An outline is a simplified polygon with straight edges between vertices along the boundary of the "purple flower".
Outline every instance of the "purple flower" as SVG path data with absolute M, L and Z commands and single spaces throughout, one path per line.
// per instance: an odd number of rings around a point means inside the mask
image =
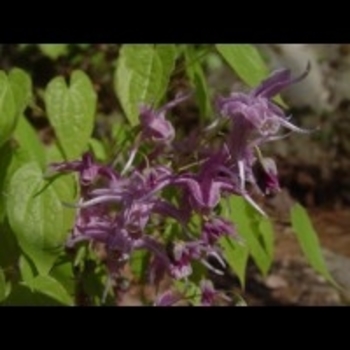
M 134 202 L 123 210 L 122 209 L 123 220 L 124 226 L 128 231 L 131 234 L 137 235 L 141 235 L 150 218 L 150 215 L 154 205 L 155 204 L 151 202 L 139 203 Z
M 269 158 L 263 158 L 256 162 L 254 169 L 256 181 L 259 188 L 264 194 L 269 195 L 274 194 L 280 191 L 280 186 L 278 176 L 277 168 L 275 163 L 273 159 Z
M 233 93 L 227 98 L 220 97 L 217 103 L 221 114 L 232 119 L 235 125 L 234 128 L 240 130 L 235 133 L 235 137 L 239 137 L 240 140 L 245 140 L 249 135 L 251 131 L 255 130 L 263 137 L 274 135 L 278 132 L 281 126 L 283 126 L 293 131 L 302 132 L 309 132 L 295 126 L 288 121 L 283 110 L 273 103 L 270 99 L 276 95 L 282 90 L 287 87 L 298 82 L 306 77 L 310 69 L 310 64 L 305 71 L 300 77 L 292 79 L 290 70 L 284 69 L 276 71 L 248 94 L 240 93 Z
M 81 186 L 86 187 L 94 183 L 98 176 L 102 176 L 110 180 L 111 182 L 118 181 L 118 177 L 116 173 L 111 169 L 109 167 L 100 165 L 95 163 L 92 155 L 88 151 L 82 155 L 82 160 L 68 162 L 54 163 L 50 164 L 49 169 L 50 172 L 60 172 L 64 173 L 73 172 L 78 172 Z
M 159 242 L 152 242 L 151 245 L 146 241 L 143 246 L 153 253 L 153 259 L 150 265 L 149 275 L 151 283 L 158 283 L 167 273 L 176 280 L 188 278 L 192 273 L 192 263 L 195 261 L 199 261 L 207 268 L 218 274 L 223 274 L 221 271 L 216 269 L 207 262 L 206 259 L 209 255 L 215 257 L 219 262 L 219 263 L 225 267 L 225 264 L 220 256 L 219 251 L 215 248 L 207 245 L 201 240 L 196 240 L 185 242 L 181 241 L 171 244 L 171 247 L 166 250 Z
M 220 176 L 220 171 L 223 167 L 224 169 L 225 157 L 221 151 L 210 156 L 201 167 L 198 174 L 194 174 L 188 173 L 177 176 L 172 183 L 176 185 L 181 185 L 185 187 L 186 191 L 186 196 L 189 200 L 191 207 L 199 212 L 210 213 L 212 209 L 216 207 L 220 201 L 222 192 L 225 191 L 235 192 L 235 185 L 225 176 Z
M 205 242 L 202 239 L 197 240 L 186 242 L 179 242 L 175 244 L 171 257 L 170 275 L 176 279 L 180 279 L 188 277 L 192 274 L 192 267 L 191 265 L 193 261 L 200 261 L 205 267 L 218 274 L 222 276 L 223 272 L 213 267 L 206 259 L 210 256 L 214 257 L 225 268 L 225 263 L 221 257 L 218 249 L 209 245 Z
M 233 238 L 237 238 L 237 233 L 235 228 L 233 224 L 229 221 L 223 218 L 219 217 L 215 217 L 205 221 L 202 228 L 202 235 L 201 237 L 203 241 L 206 244 L 213 247 L 219 238 L 226 235 Z
M 259 189 L 259 193 L 270 194 L 279 190 L 277 167 L 272 159 L 262 157 L 259 148 L 261 144 L 278 138 L 278 132 L 283 126 L 292 131 L 307 132 L 290 123 L 283 110 L 270 99 L 284 88 L 304 78 L 308 73 L 309 65 L 307 71 L 297 79 L 292 79 L 289 69 L 276 71 L 248 94 L 236 93 L 219 99 L 218 106 L 221 114 L 231 122 L 228 137 L 224 139 L 216 138 L 214 148 L 211 142 L 211 126 L 205 134 L 192 134 L 186 145 L 173 143 L 168 147 L 175 137 L 175 130 L 165 114 L 189 96 L 179 96 L 159 109 L 146 105 L 140 107 L 140 131 L 132 145 L 128 160 L 119 174 L 112 167 L 96 163 L 90 153 L 85 153 L 81 160 L 51 164 L 51 169 L 58 172 L 77 172 L 80 179 L 81 197 L 78 203 L 70 206 L 76 208 L 76 219 L 68 245 L 73 245 L 81 241 L 89 241 L 93 243 L 102 243 L 106 256 L 105 261 L 109 277 L 104 296 L 113 281 L 117 289 L 117 279 L 122 276 L 122 268 L 136 250 L 146 250 L 150 262 L 148 269 L 151 282 L 157 284 L 167 275 L 176 280 L 188 280 L 198 262 L 215 273 L 223 275 L 227 266 L 217 241 L 222 237 L 238 238 L 235 225 L 217 214 L 216 209 L 223 197 L 233 194 L 240 195 L 250 202 L 259 211 L 264 214 L 248 193 L 247 182 Z M 200 304 L 204 306 L 214 305 L 215 298 L 220 294 L 209 280 L 202 280 L 200 284 Z M 182 299 L 170 290 L 157 297 L 154 305 L 169 306 Z M 176 236 L 170 241 L 168 235 L 162 235 L 162 229 L 168 222 L 169 217 L 175 219 L 180 225 L 170 232 Z M 143 160 L 139 161 L 141 142 L 150 141 L 145 149 L 153 147 Z M 190 219 L 194 211 L 198 215 L 199 225 Z M 222 268 L 210 265 L 214 257 Z M 189 149 L 188 145 L 193 145 L 195 149 Z
M 80 241 L 87 240 L 105 241 L 107 238 L 109 230 L 112 224 L 112 220 L 111 220 L 105 207 L 100 205 L 98 205 L 93 207 L 81 209 L 78 209 L 76 216 L 75 224 L 72 233 L 71 237 L 68 239 L 67 244 L 68 247 L 75 246 L 73 245 Z
M 201 306 L 211 306 L 214 304 L 215 298 L 215 297 L 217 294 L 211 281 L 207 280 L 202 280 L 200 284 L 201 294 Z
M 212 282 L 209 280 L 202 280 L 200 284 L 201 294 L 201 306 L 213 306 L 217 297 L 219 297 L 224 300 L 228 302 L 232 301 L 231 300 L 231 299 L 222 293 L 218 292 L 214 287 Z
M 253 171 L 253 166 L 256 161 L 253 150 L 260 144 L 278 138 L 276 135 L 282 126 L 292 131 L 305 133 L 309 131 L 299 128 L 289 122 L 283 110 L 270 100 L 283 89 L 305 78 L 309 72 L 310 66 L 308 65 L 306 71 L 300 76 L 294 79 L 291 76 L 291 72 L 285 69 L 276 71 L 248 94 L 240 93 L 233 93 L 227 98 L 222 97 L 218 99 L 218 107 L 221 114 L 231 120 L 230 131 L 227 144 L 231 156 L 232 164 L 230 171 L 232 180 L 236 181 L 237 175 L 240 183 L 239 188 L 240 194 L 246 199 L 263 215 L 266 215 L 262 210 L 247 193 L 245 185 L 246 181 L 256 184 L 258 182 Z M 273 167 L 272 163 L 268 161 L 262 164 L 265 175 L 263 182 L 263 191 L 266 192 L 272 191 L 278 188 L 277 172 Z
M 89 192 L 89 196 L 92 198 L 76 205 L 76 207 L 85 208 L 99 204 L 116 203 L 121 203 L 125 207 L 130 207 L 135 203 L 137 209 L 145 208 L 145 206 L 154 202 L 157 198 L 157 196 L 161 190 L 171 182 L 171 173 L 166 167 L 155 167 L 146 169 L 144 173 L 136 170 L 127 178 L 122 178 L 117 181 L 114 181 L 113 186 L 93 190 Z M 135 215 L 135 210 L 132 211 Z
M 220 113 L 232 121 L 228 143 L 231 156 L 239 162 L 243 162 L 249 154 L 249 149 L 265 141 L 269 141 L 271 137 L 277 134 L 282 125 L 292 131 L 303 132 L 310 132 L 299 128 L 290 123 L 283 110 L 270 100 L 270 99 L 284 88 L 305 78 L 310 68 L 308 65 L 306 72 L 296 79 L 292 79 L 289 70 L 278 70 L 265 80 L 255 89 L 248 94 L 240 93 L 232 93 L 228 98 L 220 97 L 217 103 Z
M 193 259 L 199 258 L 200 253 L 197 247 L 193 247 L 183 242 L 175 243 L 172 254 L 172 263 L 170 267 L 170 275 L 176 279 L 180 279 L 188 277 L 192 274 L 192 268 L 191 263 Z
M 175 136 L 175 131 L 172 125 L 169 121 L 165 119 L 166 112 L 188 98 L 190 95 L 181 95 L 183 96 L 178 96 L 175 100 L 168 103 L 158 110 L 153 109 L 151 106 L 145 105 L 141 105 L 140 110 L 140 121 L 142 132 L 144 138 L 153 140 L 155 142 L 163 143 L 167 143 L 173 140 Z
M 171 306 L 175 304 L 182 299 L 182 296 L 177 295 L 172 291 L 166 291 L 157 297 L 155 303 L 154 301 L 154 306 Z

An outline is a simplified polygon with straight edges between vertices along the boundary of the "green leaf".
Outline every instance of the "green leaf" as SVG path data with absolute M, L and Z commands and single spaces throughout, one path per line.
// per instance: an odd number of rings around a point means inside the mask
M 325 278 L 331 283 L 336 286 L 338 285 L 334 280 L 330 274 L 328 270 L 322 254 L 318 238 L 313 226 L 305 209 L 299 204 L 295 204 L 291 210 L 291 220 L 293 229 L 296 234 L 298 240 L 302 250 L 309 262 L 312 267 Z
M 217 44 L 216 47 L 218 51 L 227 62 L 236 72 L 242 80 L 252 87 L 257 85 L 269 74 L 268 69 L 265 63 L 257 50 L 254 46 L 247 44 Z
M 92 44 L 73 44 L 79 47 L 80 49 L 84 50 L 88 49 L 91 45 Z
M 187 45 L 185 50 L 186 68 L 187 74 L 195 90 L 196 98 L 201 114 L 204 118 L 208 117 L 212 114 L 212 110 L 208 88 L 204 72 L 201 63 L 197 58 L 199 55 L 194 52 L 193 46 Z
M 221 69 L 223 65 L 223 60 L 221 56 L 216 52 L 210 52 L 206 57 L 206 66 L 207 66 L 209 71 L 213 71 Z
M 111 139 L 113 147 L 107 148 L 109 156 L 108 158 L 115 159 L 116 155 L 121 152 L 124 152 L 129 149 L 134 139 L 135 134 L 129 124 L 124 122 L 119 121 L 112 124 L 111 131 Z
M 32 264 L 26 256 L 22 255 L 21 255 L 19 259 L 19 268 L 21 275 L 23 281 L 27 284 L 29 284 L 32 280 L 34 278 L 35 272 L 34 268 L 32 265 Z
M 174 282 L 175 287 L 180 293 L 182 297 L 181 299 L 185 299 L 191 303 L 192 305 L 196 306 L 200 305 L 201 299 L 201 288 L 194 283 L 189 281 L 186 281 L 178 280 Z
M 5 268 L 16 268 L 20 254 L 20 249 L 17 242 L 16 238 L 8 223 L 6 219 L 0 223 L 0 266 L 3 266 Z
M 154 104 L 160 101 L 166 90 L 174 58 L 176 53 L 172 48 L 164 45 L 134 45 L 128 44 L 123 46 L 120 52 L 120 56 L 117 63 L 117 67 L 114 78 L 114 87 L 125 114 L 132 126 L 139 124 L 139 105 L 144 102 Z
M 0 192 L 1 190 L 0 197 L 0 222 L 3 221 L 5 214 L 6 211 L 5 206 L 7 194 L 6 191 L 6 183 L 11 163 L 13 160 L 13 148 L 10 142 L 8 141 L 0 147 L 0 169 L 2 169 L 0 172 Z M 0 239 L 1 241 L 1 237 L 0 235 Z
M 113 288 L 107 288 L 107 297 L 104 303 L 102 303 L 102 297 L 106 290 L 108 276 L 107 276 L 105 268 L 100 265 L 95 263 L 94 261 L 89 260 L 85 262 L 85 268 L 82 277 L 81 276 L 83 290 L 89 298 L 91 303 L 94 305 L 115 305 L 115 298 L 112 297 L 114 293 Z
M 251 87 L 255 87 L 260 84 L 262 80 L 266 79 L 269 74 L 268 68 L 257 49 L 253 46 L 249 44 L 217 44 L 216 47 L 218 51 L 226 61 L 242 80 Z M 284 106 L 285 105 L 279 95 L 275 100 Z
M 271 260 L 273 259 L 274 253 L 274 229 L 271 221 L 267 218 L 261 218 L 261 219 L 259 223 L 259 228 L 261 235 L 263 244 L 266 252 Z
M 0 146 L 4 144 L 8 140 L 12 133 L 16 125 L 17 119 L 17 110 L 16 101 L 10 84 L 6 75 L 3 71 L 0 71 Z
M 66 55 L 68 51 L 68 45 L 66 44 L 40 44 L 38 45 L 43 54 L 54 60 L 58 58 L 60 56 Z
M 11 292 L 2 305 L 11 306 L 62 306 L 62 304 L 55 300 L 47 296 L 37 292 L 33 292 L 26 286 L 19 284 L 15 284 L 12 288 Z
M 40 165 L 44 171 L 46 164 L 46 160 L 45 149 L 43 145 L 38 138 L 38 136 L 35 130 L 23 115 L 19 120 L 17 124 L 16 128 L 14 132 L 14 137 L 23 149 L 27 151 L 28 155 L 28 160 L 37 161 Z
M 45 100 L 47 112 L 50 121 L 55 130 L 56 135 L 60 146 L 64 154 L 67 159 L 77 159 L 87 147 L 91 135 L 93 130 L 94 122 L 94 118 L 96 107 L 96 94 L 89 78 L 83 71 L 74 71 L 72 74 L 69 88 L 63 77 L 56 77 L 48 84 L 45 94 Z
M 84 266 L 85 260 L 88 254 L 87 251 L 88 247 L 85 245 L 81 245 L 83 246 L 79 246 L 77 249 L 73 263 L 74 268 L 75 267 L 79 267 L 80 271 L 84 269 Z
M 156 44 L 156 50 L 160 59 L 162 66 L 162 71 L 161 80 L 162 78 L 161 86 L 158 98 L 156 102 L 158 103 L 166 93 L 167 85 L 168 87 L 170 77 L 175 67 L 175 63 L 177 56 L 177 52 L 176 45 L 172 44 Z
M 219 240 L 220 247 L 222 247 L 224 256 L 231 268 L 236 273 L 243 288 L 245 287 L 245 277 L 246 269 L 249 253 L 248 247 L 244 244 L 233 239 L 229 237 L 224 237 Z
M 10 180 L 15 171 L 24 164 L 28 162 L 33 160 L 34 153 L 29 149 L 23 147 L 19 145 L 13 145 L 13 143 L 9 141 L 3 145 L 0 149 L 0 169 L 3 169 L 0 173 L 0 189 L 3 191 L 0 195 L 0 221 L 2 221 L 6 212 L 6 200 L 8 197 L 8 188 Z
M 5 275 L 1 267 L 0 268 L 0 302 L 2 302 L 6 297 L 6 282 Z
M 8 78 L 16 102 L 17 112 L 18 114 L 22 114 L 30 102 L 32 98 L 32 84 L 30 76 L 22 70 L 17 68 L 15 68 L 10 71 Z
M 79 190 L 75 174 L 64 174 L 66 175 L 61 175 L 56 179 L 52 182 L 52 186 L 60 202 L 60 203 L 67 202 L 65 203 L 73 202 L 77 202 L 79 194 Z M 61 208 L 63 217 L 63 221 L 62 223 L 64 232 L 69 232 L 72 228 L 74 223 L 76 212 L 75 210 L 66 206 L 62 205 L 61 204 Z
M 132 255 L 132 257 L 130 263 L 131 270 L 137 280 L 141 280 L 145 275 L 148 266 L 149 258 L 149 254 L 144 250 L 136 250 Z
M 64 156 L 59 148 L 57 144 L 54 143 L 45 148 L 46 157 L 47 159 L 47 163 L 63 162 L 64 160 Z
M 15 128 L 18 120 L 29 102 L 31 97 L 31 81 L 28 75 L 20 69 L 15 68 L 10 72 L 8 76 L 2 71 L 0 71 L 0 141 L 0 145 L 4 144 L 8 140 Z
M 89 141 L 89 147 L 92 151 L 97 160 L 101 161 L 105 161 L 107 159 L 107 155 L 102 142 L 94 138 L 91 138 Z
M 71 306 L 74 304 L 73 299 L 68 293 L 64 287 L 56 280 L 50 276 L 37 276 L 28 283 L 25 284 L 34 291 L 39 292 L 48 296 L 56 300 L 65 305 Z
M 75 283 L 76 285 L 73 269 L 73 265 L 71 261 L 64 257 L 61 258 L 63 259 L 58 259 L 61 261 L 56 262 L 50 273 L 50 276 L 54 278 L 56 280 L 65 288 L 70 295 L 74 295 L 75 287 Z
M 229 209 L 232 214 L 226 214 L 226 217 L 231 220 L 237 225 L 238 233 L 245 241 L 251 255 L 263 275 L 266 276 L 272 264 L 271 248 L 269 243 L 271 239 L 264 237 L 263 233 L 264 233 L 266 237 L 266 232 L 261 233 L 260 228 L 260 224 L 263 217 L 248 203 L 241 197 L 233 195 L 228 201 L 229 205 Z M 263 224 L 263 229 L 266 229 L 266 224 Z M 267 239 L 267 246 L 265 240 Z
M 67 223 L 64 210 L 68 208 L 63 208 L 61 200 L 70 200 L 67 188 L 67 184 L 63 183 L 65 179 L 61 177 L 56 179 L 53 187 L 44 181 L 42 171 L 37 163 L 32 162 L 24 165 L 17 170 L 10 181 L 8 192 L 7 207 L 7 211 L 10 225 L 16 236 L 19 244 L 21 248 L 33 261 L 40 274 L 44 275 L 48 273 L 61 250 L 68 233 L 68 228 L 73 222 Z M 59 196 L 55 190 L 58 186 L 62 188 L 61 192 L 68 196 Z

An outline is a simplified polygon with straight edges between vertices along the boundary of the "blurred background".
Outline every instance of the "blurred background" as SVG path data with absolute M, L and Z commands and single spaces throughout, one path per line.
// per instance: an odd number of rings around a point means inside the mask
M 311 62 L 311 71 L 307 78 L 300 83 L 286 90 L 282 95 L 293 118 L 293 123 L 301 127 L 320 129 L 309 136 L 294 134 L 287 138 L 264 146 L 263 153 L 276 159 L 283 191 L 273 198 L 266 199 L 265 205 L 276 225 L 276 244 L 275 261 L 269 277 L 263 280 L 252 265 L 244 295 L 249 305 L 346 305 L 350 303 L 350 114 L 350 44 L 319 45 L 295 44 L 265 44 L 256 46 L 261 53 L 271 70 L 283 67 L 290 68 L 296 76 L 305 70 L 307 62 Z M 35 93 L 35 98 L 26 115 L 44 143 L 49 144 L 54 136 L 46 117 L 43 101 L 43 92 L 48 82 L 57 75 L 69 76 L 71 71 L 78 68 L 83 70 L 91 77 L 98 95 L 97 121 L 94 136 L 100 138 L 106 136 L 115 120 L 123 120 L 123 113 L 114 90 L 113 76 L 120 45 L 108 44 L 37 44 L 0 45 L 0 69 L 7 70 L 13 67 L 23 68 L 32 76 Z M 298 201 L 307 207 L 323 248 L 328 267 L 337 282 L 344 287 L 343 291 L 336 291 L 306 263 L 290 227 L 288 211 L 294 201 Z M 196 60 L 202 62 L 209 95 L 212 99 L 219 94 L 248 89 L 215 51 L 212 45 L 198 45 Z M 174 124 L 188 132 L 204 121 L 196 101 L 192 100 L 175 110 Z M 190 88 L 186 73 L 188 63 L 180 58 L 170 83 L 168 94 L 170 99 L 178 90 Z M 204 123 L 209 123 L 216 113 L 212 110 L 212 115 L 207 116 Z M 129 302 L 133 302 L 131 293 Z

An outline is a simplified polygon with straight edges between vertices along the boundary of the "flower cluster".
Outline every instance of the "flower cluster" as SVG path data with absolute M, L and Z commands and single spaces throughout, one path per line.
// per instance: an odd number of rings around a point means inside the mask
M 175 130 L 165 113 L 189 97 L 182 95 L 157 110 L 147 104 L 140 107 L 140 133 L 123 170 L 119 172 L 113 167 L 96 163 L 89 153 L 84 154 L 81 160 L 50 165 L 55 172 L 78 172 L 80 181 L 81 195 L 79 202 L 73 205 L 77 208 L 75 224 L 67 244 L 72 247 L 81 241 L 101 242 L 104 246 L 107 258 L 106 262 L 111 278 L 117 278 L 135 250 L 147 250 L 150 255 L 148 277 L 152 283 L 159 283 L 166 274 L 175 280 L 188 280 L 193 272 L 193 263 L 198 262 L 215 273 L 222 275 L 226 265 L 217 240 L 224 235 L 237 239 L 235 224 L 217 214 L 217 208 L 222 198 L 234 194 L 242 196 L 264 216 L 264 212 L 254 200 L 251 193 L 270 194 L 279 190 L 277 169 L 273 160 L 262 156 L 260 150 L 262 144 L 284 136 L 277 135 L 282 127 L 295 132 L 310 132 L 294 126 L 283 110 L 271 99 L 284 88 L 304 78 L 310 67 L 297 79 L 292 79 L 289 69 L 278 70 L 249 93 L 233 93 L 228 96 L 218 98 L 216 105 L 221 118 L 228 122 L 229 131 L 219 144 L 211 145 L 207 141 L 208 134 L 204 131 L 187 142 L 199 147 L 191 150 L 192 159 L 185 166 L 177 164 L 176 160 L 182 152 L 181 141 L 176 140 Z M 217 292 L 210 281 L 202 279 L 201 288 L 201 305 L 213 305 Z M 164 239 L 163 231 L 170 219 L 175 220 L 182 233 L 174 239 Z M 170 305 L 176 303 L 177 298 L 170 290 L 158 297 L 154 305 Z M 136 161 L 142 139 L 151 151 L 143 162 Z M 196 227 L 201 232 L 194 232 L 190 225 L 194 217 L 200 221 Z M 170 154 L 174 157 L 164 157 L 165 153 Z M 218 128 L 220 124 L 215 122 L 214 128 Z

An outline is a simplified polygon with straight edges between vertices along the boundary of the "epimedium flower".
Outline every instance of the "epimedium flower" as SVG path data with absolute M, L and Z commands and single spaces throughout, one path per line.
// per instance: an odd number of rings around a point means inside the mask
M 204 221 L 202 227 L 202 232 L 201 237 L 203 241 L 206 244 L 210 246 L 214 246 L 219 238 L 224 236 L 228 236 L 234 238 L 238 237 L 235 226 L 229 221 L 221 217 L 213 217 Z
M 98 205 L 93 207 L 81 209 L 78 209 L 76 214 L 75 223 L 71 235 L 68 239 L 66 245 L 70 247 L 74 246 L 77 242 L 86 240 L 90 240 L 94 239 L 98 241 L 105 240 L 107 237 L 109 229 L 112 225 L 112 221 L 109 215 L 106 207 L 102 205 Z
M 184 297 L 182 296 L 177 294 L 170 290 L 168 290 L 157 296 L 157 297 L 153 305 L 156 306 L 164 306 L 162 307 L 172 306 L 178 302 Z
M 233 93 L 228 97 L 220 97 L 217 102 L 220 113 L 224 116 L 231 118 L 238 127 L 240 134 L 236 133 L 235 137 L 241 134 L 241 138 L 245 138 L 250 130 L 256 130 L 261 136 L 265 137 L 276 134 L 282 125 L 291 131 L 302 132 L 309 132 L 301 129 L 289 122 L 283 110 L 270 100 L 273 97 L 289 86 L 298 82 L 305 78 L 308 74 L 310 70 L 310 63 L 307 68 L 303 74 L 298 77 L 293 79 L 291 75 L 291 71 L 287 69 L 278 70 L 273 73 L 258 86 L 248 94 L 240 93 Z
M 79 208 L 85 208 L 99 204 L 119 203 L 125 207 L 129 207 L 133 205 L 133 203 L 140 208 L 152 203 L 157 200 L 157 197 L 163 188 L 169 184 L 171 180 L 171 172 L 164 167 L 156 167 L 152 168 L 147 168 L 143 173 L 135 169 L 128 177 L 120 178 L 112 184 L 114 185 L 106 188 L 99 188 L 90 191 L 87 200 L 71 206 Z M 157 209 L 161 209 L 162 205 L 158 204 Z
M 278 176 L 277 167 L 275 161 L 271 158 L 266 157 L 261 159 L 254 164 L 253 172 L 255 173 L 255 177 L 257 184 L 258 188 L 262 191 L 263 194 L 268 195 L 273 195 L 281 190 L 279 181 Z
M 140 121 L 142 132 L 142 134 L 145 139 L 149 139 L 157 143 L 167 143 L 173 140 L 175 136 L 175 131 L 170 121 L 166 120 L 165 116 L 168 111 L 174 107 L 188 98 L 189 94 L 185 95 L 181 95 L 177 96 L 174 100 L 166 104 L 157 110 L 151 106 L 143 104 L 140 107 Z
M 222 275 L 223 273 L 222 271 L 217 269 L 210 264 L 207 260 L 208 257 L 211 256 L 215 258 L 224 269 L 226 265 L 222 258 L 221 258 L 219 250 L 207 244 L 200 239 L 186 242 L 176 242 L 173 248 L 171 256 L 170 275 L 177 279 L 186 278 L 192 274 L 192 262 L 197 261 L 201 262 L 205 267 L 217 274 Z
M 271 99 L 285 88 L 300 81 L 306 77 L 310 69 L 309 63 L 307 68 L 303 74 L 293 79 L 290 70 L 286 69 L 277 70 L 266 79 L 257 87 L 247 94 L 243 93 L 232 93 L 227 97 L 220 97 L 217 102 L 217 106 L 220 112 L 220 114 L 231 121 L 227 144 L 231 156 L 232 164 L 229 170 L 232 179 L 239 178 L 239 186 L 240 194 L 252 204 L 262 215 L 266 215 L 262 209 L 258 206 L 248 193 L 245 185 L 247 181 L 256 185 L 258 181 L 253 170 L 253 166 L 258 159 L 254 156 L 254 150 L 261 144 L 278 138 L 277 134 L 282 126 L 292 131 L 309 134 L 310 130 L 301 129 L 291 123 L 283 110 L 276 104 Z M 263 180 L 263 187 L 262 191 L 266 193 L 278 189 L 277 171 L 273 166 L 272 161 L 260 161 L 264 175 Z
M 216 294 L 217 294 L 211 281 L 207 280 L 202 280 L 200 284 L 201 294 L 201 305 L 204 306 L 212 306 L 214 303 Z
M 219 297 L 227 302 L 231 302 L 231 299 L 222 293 L 218 292 L 220 291 L 215 290 L 213 283 L 209 280 L 203 279 L 200 283 L 201 296 L 200 305 L 203 306 L 213 306 L 215 303 L 217 297 Z
M 82 159 L 75 161 L 61 162 L 51 163 L 49 167 L 48 175 L 55 173 L 63 173 L 78 172 L 79 174 L 80 185 L 83 187 L 86 187 L 94 183 L 99 176 L 101 176 L 113 182 L 118 181 L 118 176 L 111 168 L 107 166 L 103 166 L 94 162 L 94 158 L 90 152 L 87 152 L 82 155 Z
M 170 270 L 170 262 L 161 246 L 157 245 L 146 233 L 145 229 L 153 213 L 166 217 L 171 216 L 185 226 L 184 214 L 174 206 L 158 196 L 161 189 L 169 182 L 170 170 L 163 166 L 156 166 L 151 168 L 147 168 L 142 171 L 135 170 L 128 177 L 120 178 L 111 186 L 104 188 L 90 189 L 75 207 L 78 209 L 75 226 L 68 244 L 71 246 L 81 241 L 87 240 L 104 243 L 107 250 L 113 255 L 117 253 L 121 260 L 126 261 L 135 249 L 147 249 L 162 259 Z
M 153 254 L 153 258 L 150 264 L 149 272 L 149 276 L 151 283 L 158 283 L 167 274 L 176 280 L 186 279 L 193 274 L 193 269 L 192 264 L 195 260 L 199 262 L 208 269 L 219 275 L 223 275 L 222 271 L 217 269 L 210 264 L 206 259 L 210 256 L 214 257 L 224 268 L 226 267 L 225 263 L 221 257 L 219 250 L 214 247 L 208 245 L 200 239 L 189 241 L 179 241 L 173 242 L 166 248 L 158 242 L 158 243 L 152 242 L 153 247 L 148 243 L 144 244 Z
M 232 121 L 230 128 L 230 133 L 228 139 L 228 145 L 232 158 L 242 163 L 247 152 L 247 148 L 254 146 L 268 140 L 279 132 L 281 125 L 292 131 L 305 133 L 310 131 L 302 129 L 289 122 L 283 110 L 270 99 L 288 86 L 306 78 L 310 68 L 309 64 L 306 70 L 300 77 L 292 79 L 290 70 L 285 69 L 276 71 L 248 94 L 240 93 L 233 93 L 228 97 L 220 97 L 217 102 L 217 105 L 221 114 Z
M 173 181 L 172 184 L 184 186 L 186 193 L 186 198 L 188 198 L 190 205 L 194 210 L 207 214 L 211 212 L 220 202 L 222 192 L 225 191 L 235 192 L 235 185 L 225 176 L 220 175 L 220 171 L 225 165 L 225 155 L 221 152 L 216 152 L 207 158 L 205 162 L 201 166 L 197 174 L 187 173 L 178 175 Z
M 290 123 L 283 110 L 270 99 L 283 89 L 305 78 L 309 69 L 309 65 L 305 73 L 293 80 L 289 70 L 278 70 L 249 93 L 234 93 L 218 100 L 219 111 L 230 124 L 228 138 L 209 139 L 207 134 L 192 134 L 187 144 L 173 143 L 175 131 L 165 114 L 190 95 L 181 95 L 157 110 L 147 104 L 140 107 L 140 131 L 131 147 L 126 164 L 119 174 L 110 166 L 96 163 L 90 153 L 85 153 L 81 160 L 51 164 L 51 170 L 57 172 L 78 172 L 81 191 L 81 198 L 77 204 L 69 205 L 77 209 L 75 224 L 68 242 L 69 247 L 83 240 L 101 244 L 106 254 L 105 262 L 109 273 L 109 281 L 120 275 L 122 268 L 136 250 L 146 250 L 150 258 L 149 275 L 152 283 L 158 284 L 166 274 L 174 280 L 188 281 L 197 263 L 222 276 L 227 266 L 218 241 L 225 236 L 239 240 L 234 223 L 218 215 L 216 210 L 222 198 L 234 194 L 242 196 L 264 215 L 262 210 L 251 197 L 251 187 L 245 185 L 250 183 L 263 194 L 272 194 L 280 189 L 276 164 L 273 160 L 262 156 L 258 147 L 264 143 L 279 138 L 278 133 L 282 127 L 299 132 L 308 132 Z M 200 282 L 200 305 L 212 306 L 219 293 L 208 279 Z M 168 291 L 158 297 L 153 305 L 168 306 L 179 300 L 174 293 Z M 147 146 L 153 146 L 142 162 L 133 163 L 143 141 L 151 141 Z M 181 230 L 171 228 L 171 238 L 174 230 L 175 239 L 171 239 L 161 231 L 168 223 L 167 218 L 175 219 Z M 218 262 L 222 270 L 211 265 L 212 257 Z M 189 220 L 194 213 L 198 215 L 199 221 Z M 163 191 L 170 185 L 169 191 Z
M 225 295 L 215 289 L 213 284 L 210 280 L 202 279 L 199 286 L 199 300 L 198 306 L 213 306 L 219 297 L 227 302 L 231 302 L 231 299 Z M 189 299 L 182 295 L 178 292 L 177 293 L 171 290 L 166 290 L 166 291 L 157 296 L 155 301 L 153 305 L 156 306 L 161 306 L 166 307 L 173 306 L 180 301 Z

